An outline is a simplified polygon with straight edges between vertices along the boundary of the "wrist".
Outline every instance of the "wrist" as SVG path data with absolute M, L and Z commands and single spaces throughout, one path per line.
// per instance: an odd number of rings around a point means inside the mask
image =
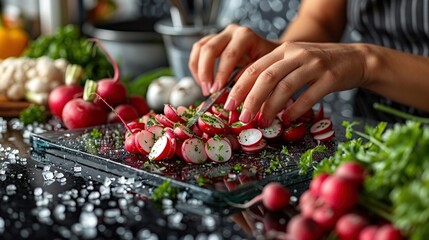
M 387 73 L 386 70 L 386 64 L 384 63 L 384 59 L 383 54 L 380 53 L 380 47 L 371 44 L 357 43 L 359 44 L 354 44 L 359 54 L 359 56 L 362 62 L 363 72 L 362 76 L 361 87 L 366 88 L 370 90 L 376 87 L 380 82 L 383 76 L 385 77 Z

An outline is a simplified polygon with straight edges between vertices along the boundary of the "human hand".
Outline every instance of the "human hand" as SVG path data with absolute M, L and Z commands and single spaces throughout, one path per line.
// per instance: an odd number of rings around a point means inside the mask
M 279 44 L 268 40 L 258 35 L 253 31 L 246 27 L 231 24 L 218 34 L 214 35 L 209 35 L 203 38 L 194 44 L 190 55 L 189 66 L 191 72 L 194 78 L 201 87 L 204 95 L 206 96 L 218 90 L 225 85 L 229 76 L 236 66 L 245 66 L 253 62 L 269 52 L 276 48 Z M 217 58 L 220 58 L 217 69 L 214 76 L 214 71 Z
M 252 121 L 259 110 L 260 112 L 258 121 L 259 127 L 266 127 L 270 125 L 277 113 L 287 106 L 283 115 L 285 121 L 290 122 L 301 116 L 328 93 L 352 88 L 363 85 L 365 81 L 365 59 L 359 49 L 355 44 L 301 43 L 284 43 L 268 54 L 267 54 L 246 68 L 244 72 L 237 81 L 230 93 L 224 108 L 228 110 L 236 109 L 240 104 L 244 102 L 242 111 L 239 120 L 245 123 Z M 303 88 L 306 84 L 308 88 L 291 105 L 287 103 L 294 93 Z

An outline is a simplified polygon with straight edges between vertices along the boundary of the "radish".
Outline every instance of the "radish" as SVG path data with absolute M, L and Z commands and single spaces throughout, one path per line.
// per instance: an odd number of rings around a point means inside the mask
M 305 124 L 301 123 L 297 123 L 299 124 L 294 124 L 284 130 L 283 134 L 283 138 L 285 141 L 292 142 L 296 142 L 303 141 L 307 132 L 307 128 Z
M 146 129 L 154 134 L 154 138 L 157 139 L 162 136 L 164 129 L 164 128 L 158 125 L 154 125 L 149 127 Z
M 67 103 L 78 95 L 83 93 L 83 89 L 81 86 L 75 85 L 64 85 L 57 87 L 49 94 L 48 101 L 49 108 L 52 115 L 56 116 L 62 120 L 62 113 L 64 108 Z
M 330 131 L 329 131 L 325 133 L 319 134 L 314 136 L 313 139 L 317 141 L 324 142 L 332 140 L 335 136 L 335 132 L 332 130 Z
M 337 222 L 335 226 L 335 230 L 337 235 L 340 239 L 346 239 L 351 240 L 355 239 L 357 240 L 361 231 L 367 226 L 369 225 L 369 222 L 367 218 L 359 214 L 353 213 L 349 213 L 340 217 Z
M 220 134 L 224 132 L 225 130 L 225 125 L 223 121 L 217 116 L 208 114 L 209 113 L 206 113 L 201 115 L 198 119 L 198 127 L 204 132 L 211 136 L 213 136 L 216 134 Z
M 64 107 L 62 114 L 63 124 L 69 129 L 83 128 L 105 124 L 107 122 L 108 114 L 105 109 L 93 103 L 92 101 L 94 97 L 93 92 L 95 91 L 96 83 L 93 81 L 87 81 L 84 91 L 83 99 L 73 99 L 68 102 Z
M 267 145 L 267 141 L 264 139 L 263 138 L 260 142 L 255 145 L 249 146 L 243 146 L 242 144 L 241 148 L 244 152 L 249 153 L 258 153 L 262 151 Z
M 375 234 L 374 239 L 375 240 L 400 240 L 404 239 L 400 231 L 392 226 L 391 224 L 387 224 L 378 228 Z
M 132 129 L 130 130 L 138 129 L 139 131 L 145 129 L 145 125 L 144 123 L 139 121 L 140 120 L 134 120 L 128 123 L 127 124 L 128 128 Z
M 135 144 L 138 150 L 141 154 L 147 155 L 149 154 L 151 149 L 155 142 L 154 134 L 151 132 L 147 130 L 142 130 L 135 134 L 134 138 L 135 140 Z
M 156 114 L 155 117 L 156 120 L 161 124 L 166 127 L 168 127 L 173 128 L 174 124 L 174 122 L 173 122 L 164 115 L 162 114 Z
M 309 188 L 313 196 L 318 197 L 320 194 L 320 190 L 323 183 L 330 175 L 331 174 L 326 173 L 321 173 L 321 174 L 315 177 L 310 183 L 310 184 Z
M 183 158 L 182 150 L 183 142 L 185 142 L 181 140 L 177 140 L 176 144 L 175 153 L 178 157 Z
M 242 131 L 246 129 L 255 128 L 255 123 L 252 121 L 248 123 L 244 123 L 240 121 L 232 123 L 230 127 L 231 131 L 237 135 L 239 135 L 241 132 Z
M 316 208 L 312 214 L 312 219 L 319 225 L 320 225 L 323 230 L 328 231 L 332 230 L 340 216 L 339 212 L 328 206 L 323 206 Z
M 331 175 L 324 181 L 321 187 L 320 192 L 320 197 L 323 201 L 325 203 L 335 209 L 341 210 L 345 210 L 349 209 L 353 207 L 357 204 L 358 200 L 358 191 L 356 186 L 354 182 L 348 179 L 335 175 Z
M 209 159 L 215 162 L 225 162 L 230 160 L 232 156 L 232 149 L 230 143 L 222 137 L 218 136 L 214 136 L 216 137 L 209 138 L 205 144 L 205 151 Z
M 194 134 L 193 133 L 189 128 L 182 124 L 181 124 L 174 126 L 174 135 L 178 138 L 182 140 L 185 140 L 191 137 L 193 137 Z
M 314 123 L 310 128 L 310 132 L 312 135 L 316 135 L 328 132 L 328 131 L 332 130 L 332 122 L 328 119 L 323 119 Z
M 169 104 L 165 104 L 164 107 L 164 115 L 171 121 L 175 123 L 185 123 L 185 120 L 179 116 L 175 108 Z
M 280 120 L 276 119 L 275 119 L 269 127 L 261 129 L 263 137 L 267 138 L 268 139 L 275 139 L 279 137 L 280 137 L 283 132 L 283 127 L 281 124 Z
M 124 144 L 124 148 L 127 152 L 135 154 L 139 154 L 140 153 L 139 149 L 136 144 L 135 141 L 135 139 L 133 134 L 129 134 L 126 138 Z
M 232 125 L 234 123 L 239 121 L 240 111 L 239 111 L 235 109 L 235 110 L 230 111 L 229 113 L 228 124 Z
M 149 108 L 147 102 L 145 98 L 141 96 L 129 96 L 128 99 L 128 103 L 136 109 L 140 117 L 148 113 L 149 112 Z
M 370 225 L 365 227 L 360 231 L 358 240 L 376 240 L 375 236 L 378 228 L 378 226 L 374 225 Z
M 238 140 L 241 145 L 247 147 L 257 145 L 262 139 L 262 135 L 263 137 L 261 130 L 254 128 L 249 128 L 251 129 L 246 129 L 240 132 L 239 137 L 238 135 Z
M 201 164 L 207 160 L 207 155 L 205 151 L 204 150 L 205 146 L 203 141 L 197 138 L 190 138 L 186 140 L 185 140 L 182 145 L 182 155 L 185 161 L 189 163 Z
M 126 88 L 123 83 L 119 81 L 120 74 L 118 66 L 116 62 L 104 47 L 102 43 L 97 39 L 91 39 L 91 41 L 95 42 L 98 47 L 102 50 L 113 66 L 114 74 L 113 78 L 102 79 L 97 82 L 97 87 L 96 91 L 98 95 L 102 98 L 106 100 L 109 105 L 114 106 L 126 102 L 127 92 Z M 95 101 L 98 103 L 98 99 Z
M 320 103 L 319 109 L 317 114 L 316 115 L 314 119 L 314 122 L 317 122 L 323 119 L 324 117 L 324 108 L 323 103 Z
M 362 186 L 363 185 L 366 173 L 366 169 L 360 164 L 356 162 L 352 161 L 347 162 L 343 163 L 335 170 L 335 175 L 350 179 L 351 180 L 358 186 Z
M 121 104 L 115 107 L 115 112 L 111 112 L 108 117 L 108 123 L 114 123 L 121 122 L 121 120 L 119 118 L 120 115 L 124 121 L 127 122 L 131 121 L 138 118 L 139 117 L 139 113 L 138 112 L 132 105 L 128 104 Z
M 321 227 L 315 222 L 311 219 L 305 217 L 301 215 L 296 215 L 288 222 L 287 231 L 291 238 L 289 239 L 298 240 L 310 240 L 321 239 L 323 234 L 323 231 Z
M 229 116 L 229 111 L 225 110 L 221 105 L 217 104 L 216 104 L 211 107 L 211 112 L 215 115 L 221 117 L 223 119 L 228 120 Z
M 301 196 L 299 200 L 299 205 L 301 213 L 304 217 L 312 218 L 315 209 L 319 208 L 321 204 L 321 201 L 317 201 L 319 200 L 312 194 L 310 190 L 306 190 Z
M 193 125 L 192 127 L 192 131 L 196 136 L 201 137 L 202 137 L 203 133 L 203 131 L 197 126 L 199 125 Z
M 189 110 L 187 107 L 183 106 L 178 106 L 176 109 L 176 113 L 180 116 L 186 115 Z
M 238 141 L 238 140 L 236 136 L 232 134 L 227 134 L 226 133 L 225 138 L 228 139 L 230 144 L 233 151 L 235 151 L 239 150 L 241 145 L 240 144 Z
M 173 158 L 176 152 L 177 144 L 178 141 L 177 140 L 173 135 L 172 139 L 171 136 L 169 134 L 165 133 L 165 134 L 170 142 L 170 151 L 167 156 L 167 159 L 169 159 Z
M 171 142 L 167 137 L 166 135 L 162 135 L 161 137 L 157 139 L 152 147 L 150 153 L 149 151 L 148 157 L 151 161 L 152 160 L 156 161 L 164 159 L 168 157 L 172 148 Z

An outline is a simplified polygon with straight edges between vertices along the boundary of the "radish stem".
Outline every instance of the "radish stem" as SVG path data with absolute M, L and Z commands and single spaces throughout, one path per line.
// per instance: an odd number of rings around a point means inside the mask
M 91 80 L 87 80 L 84 87 L 83 98 L 83 100 L 88 101 L 93 101 L 95 97 L 95 93 L 97 88 L 97 83 L 95 81 Z
M 230 201 L 229 199 L 225 198 L 225 202 L 229 204 L 231 206 L 237 208 L 245 209 L 250 207 L 259 202 L 262 200 L 262 194 L 259 195 L 255 197 L 251 200 L 243 204 L 235 203 Z
M 374 109 L 384 112 L 400 117 L 404 119 L 412 120 L 420 122 L 427 124 L 429 124 L 429 118 L 420 117 L 409 114 L 390 107 L 384 105 L 379 103 L 374 103 L 373 105 Z
M 99 48 L 102 49 L 102 50 L 113 66 L 114 70 L 114 75 L 113 80 L 114 82 L 118 82 L 119 80 L 119 68 L 116 62 L 113 58 L 108 52 L 103 45 L 99 39 L 93 38 L 88 40 L 96 43 Z

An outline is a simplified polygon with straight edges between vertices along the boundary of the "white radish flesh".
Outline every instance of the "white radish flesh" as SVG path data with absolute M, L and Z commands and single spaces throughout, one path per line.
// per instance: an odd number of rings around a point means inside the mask
M 283 127 L 281 124 L 280 120 L 276 119 L 275 119 L 269 127 L 261 129 L 262 133 L 263 136 L 268 139 L 273 139 L 281 136 L 281 135 L 283 131 Z
M 184 140 L 185 140 L 193 136 L 193 132 L 187 127 L 181 124 L 174 128 L 174 135 L 178 138 Z
M 232 156 L 232 149 L 230 144 L 228 141 L 221 137 L 216 136 L 207 140 L 205 144 L 205 151 L 209 159 L 215 162 L 225 162 L 230 160 Z
M 267 143 L 265 139 L 262 139 L 258 144 L 251 146 L 243 146 L 242 144 L 241 148 L 244 152 L 251 153 L 257 153 L 263 150 L 267 145 Z
M 154 125 L 147 128 L 148 131 L 153 133 L 155 135 L 155 139 L 157 139 L 162 136 L 164 129 L 164 128 L 158 125 Z
M 135 139 L 135 144 L 140 153 L 145 155 L 149 154 L 151 149 L 155 142 L 155 135 L 151 132 L 147 130 L 142 130 L 137 133 L 136 133 L 134 137 Z
M 332 122 L 328 119 L 323 119 L 316 122 L 312 125 L 310 129 L 310 133 L 313 135 L 316 135 L 328 132 L 328 131 L 332 130 Z
M 243 146 L 250 146 L 258 144 L 262 139 L 262 133 L 259 129 L 253 128 L 249 128 L 251 129 L 246 129 L 240 132 L 238 139 L 239 143 Z
M 161 160 L 167 157 L 169 154 L 171 150 L 171 143 L 167 136 L 163 135 L 155 142 L 148 156 L 149 159 L 152 160 Z
M 164 107 L 164 115 L 170 120 L 175 123 L 179 123 L 178 122 L 184 123 L 186 121 L 178 115 L 177 111 L 174 107 L 169 104 L 165 104 Z
M 207 159 L 207 155 L 205 151 L 204 150 L 204 142 L 201 140 L 197 138 L 190 138 L 186 140 L 185 140 L 182 145 L 182 155 L 185 161 L 189 163 L 200 164 L 206 161 Z
M 174 124 L 174 122 L 167 118 L 165 115 L 161 114 L 157 114 L 156 116 L 155 114 L 155 119 L 160 123 L 166 127 L 168 127 L 173 128 Z
M 314 138 L 314 140 L 322 142 L 328 141 L 332 139 L 335 135 L 335 133 L 332 129 L 331 131 L 328 131 L 328 132 L 316 135 L 312 138 Z

